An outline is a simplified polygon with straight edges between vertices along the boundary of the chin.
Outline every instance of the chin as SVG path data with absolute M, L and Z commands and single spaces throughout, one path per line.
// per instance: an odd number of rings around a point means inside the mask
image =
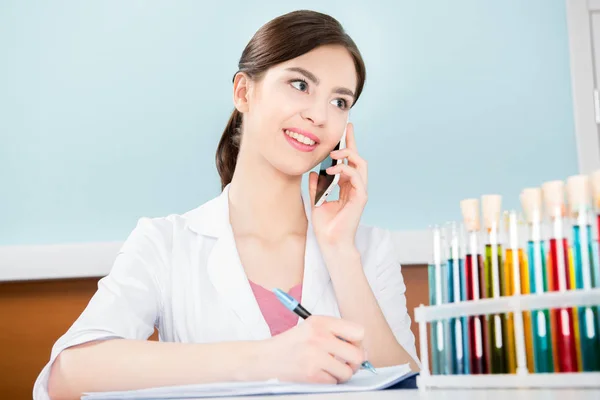
M 290 162 L 291 160 L 274 160 L 271 162 L 272 166 L 282 173 L 291 177 L 299 177 L 312 169 L 311 166 L 298 160 L 295 162 Z
M 292 177 L 299 177 L 311 170 L 318 164 L 315 157 L 318 157 L 316 152 L 302 152 L 292 149 L 288 143 L 283 143 L 282 147 L 278 141 L 274 146 L 262 147 L 262 155 L 268 162 L 274 168 L 283 174 Z

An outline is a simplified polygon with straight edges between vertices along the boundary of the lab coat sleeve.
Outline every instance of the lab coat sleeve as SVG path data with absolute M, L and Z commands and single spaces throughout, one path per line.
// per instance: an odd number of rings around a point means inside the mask
M 374 228 L 371 234 L 369 264 L 365 267 L 371 276 L 370 282 L 379 305 L 387 321 L 397 340 L 415 361 L 417 365 L 421 367 L 416 351 L 414 335 L 411 330 L 411 319 L 407 311 L 406 299 L 405 295 L 406 289 L 401 270 L 401 265 L 394 249 L 391 233 L 382 229 Z
M 142 218 L 126 240 L 117 255 L 110 273 L 99 281 L 97 290 L 83 312 L 64 335 L 54 344 L 48 364 L 43 368 L 34 385 L 33 396 L 35 400 L 48 399 L 47 385 L 51 365 L 62 351 L 70 347 L 92 341 L 117 338 L 134 339 L 147 339 L 153 332 L 161 309 L 160 276 L 168 260 L 168 245 L 172 242 L 169 237 L 168 220 Z

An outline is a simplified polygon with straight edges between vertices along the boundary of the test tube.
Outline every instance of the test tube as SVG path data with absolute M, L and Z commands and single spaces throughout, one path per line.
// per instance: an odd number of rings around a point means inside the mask
M 564 219 L 565 215 L 564 186 L 563 181 L 551 181 L 543 184 L 542 188 L 546 209 L 552 225 L 552 233 L 550 237 L 550 259 L 551 263 L 550 278 L 550 291 L 566 292 L 570 287 L 569 262 L 569 249 Z M 571 307 L 567 308 L 553 309 L 551 313 L 552 327 L 556 340 L 554 344 L 558 369 L 558 372 L 578 372 L 573 317 L 573 311 Z
M 460 254 L 462 265 L 460 270 L 461 288 L 461 301 L 468 301 L 467 282 L 466 263 L 465 263 L 467 252 L 467 246 L 466 231 L 464 225 L 460 224 Z M 470 341 L 468 325 L 468 316 L 461 317 L 462 321 L 463 337 L 462 346 L 464 353 L 464 364 L 463 368 L 465 374 L 470 374 L 470 363 L 471 361 L 469 345 Z
M 594 238 L 593 243 L 594 266 L 593 275 L 593 282 L 594 288 L 600 288 L 600 169 L 591 174 L 590 178 L 592 191 L 594 215 L 593 224 L 593 234 Z M 596 307 L 596 309 L 598 318 L 597 319 L 598 326 L 600 326 L 600 305 Z
M 528 225 L 528 239 L 527 246 L 528 250 L 529 278 L 530 294 L 541 294 L 549 290 L 547 277 L 548 273 L 546 265 L 546 251 L 544 239 L 542 235 L 542 192 L 540 188 L 525 188 L 521 195 L 521 202 Z M 535 310 L 531 312 L 534 365 L 534 371 L 538 373 L 549 373 L 554 372 L 550 318 L 550 313 L 548 309 Z
M 484 228 L 486 233 L 485 256 L 485 261 L 484 265 L 486 298 L 498 298 L 502 295 L 503 289 L 503 249 L 500 240 L 500 233 L 499 224 L 501 208 L 501 196 L 497 195 L 486 195 L 482 197 L 482 211 L 484 222 Z M 503 313 L 487 315 L 487 321 L 490 344 L 490 355 L 491 373 L 496 374 L 502 374 L 507 372 L 505 342 L 506 344 L 506 328 Z
M 572 227 L 575 285 L 576 289 L 591 290 L 593 286 L 594 261 L 591 224 L 593 219 L 591 205 L 590 181 L 587 175 L 577 175 L 567 178 L 567 194 Z M 577 307 L 576 311 L 578 316 L 579 340 L 581 359 L 581 367 L 583 371 L 600 371 L 600 342 L 598 338 L 598 321 L 597 308 L 592 306 L 587 307 Z
M 483 272 L 483 261 L 479 246 L 479 232 L 480 228 L 479 205 L 479 199 L 467 199 L 460 202 L 465 227 L 467 231 L 468 242 L 467 253 L 465 259 L 465 271 L 466 279 L 467 299 L 471 301 L 477 301 L 484 297 Z M 485 327 L 483 315 L 468 316 L 469 355 L 470 359 L 469 369 L 471 374 L 485 374 L 489 373 L 488 360 L 487 331 Z
M 465 300 L 462 296 L 463 291 L 464 269 L 464 261 L 461 256 L 464 252 L 464 244 L 461 239 L 462 226 L 456 222 L 449 222 L 446 226 L 446 236 L 448 239 L 448 253 L 447 270 L 448 276 L 447 280 L 448 284 L 448 302 L 453 303 L 458 303 Z M 468 360 L 465 355 L 464 344 L 464 340 L 466 332 L 466 320 L 461 317 L 449 319 L 450 350 L 451 356 L 451 369 L 453 374 L 465 374 L 465 366 L 468 365 Z
M 432 258 L 428 268 L 429 284 L 430 305 L 441 305 L 448 302 L 447 298 L 448 294 L 446 264 L 446 258 L 443 254 L 444 250 L 444 241 L 442 229 L 437 225 L 432 227 L 431 231 L 433 240 Z M 432 368 L 432 374 L 451 374 L 450 363 L 448 324 L 448 320 L 438 320 L 430 322 L 431 346 Z

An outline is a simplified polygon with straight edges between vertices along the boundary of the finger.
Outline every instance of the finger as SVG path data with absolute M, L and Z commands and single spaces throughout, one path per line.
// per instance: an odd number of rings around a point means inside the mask
M 335 159 L 339 159 L 348 158 L 350 166 L 355 166 L 358 170 L 366 188 L 368 177 L 368 170 L 367 161 L 358 155 L 358 152 L 354 149 L 345 148 L 331 152 L 331 157 Z
M 361 365 L 360 364 L 356 364 L 348 362 L 340 358 L 335 358 L 341 361 L 346 363 L 346 365 L 347 365 L 352 369 L 353 373 L 356 373 L 361 367 Z
M 337 360 L 333 356 L 329 354 L 325 354 L 322 362 L 323 370 L 335 378 L 338 383 L 344 382 L 350 379 L 353 375 L 353 371 L 351 367 L 344 362 Z
M 348 363 L 348 364 L 352 370 L 354 375 L 361 367 L 361 365 L 359 364 Z
M 314 207 L 318 180 L 318 174 L 314 171 L 309 174 L 309 183 L 308 181 L 309 189 L 309 194 L 311 207 Z
M 337 378 L 326 371 L 325 370 L 321 370 L 309 377 L 309 383 L 328 384 L 337 384 L 338 382 Z
M 358 347 L 359 347 L 360 351 L 362 354 L 361 362 L 359 363 L 349 363 L 350 366 L 353 370 L 355 374 L 362 366 L 362 363 L 367 360 L 368 360 L 367 352 L 365 348 L 363 347 L 362 342 L 355 342 L 351 344 L 353 344 Z
M 331 338 L 326 340 L 323 345 L 326 351 L 327 351 L 332 355 L 339 358 L 346 363 L 355 364 L 361 365 L 364 360 L 364 352 L 359 345 L 341 339 L 335 336 L 331 336 Z
M 348 177 L 353 187 L 360 193 L 366 195 L 366 185 L 357 169 L 342 163 L 334 166 L 330 167 L 326 170 L 328 174 L 332 175 L 338 173 L 342 174 Z
M 364 338 L 364 328 L 360 325 L 350 321 L 344 320 L 340 318 L 328 317 L 321 317 L 320 325 L 333 335 L 351 343 L 356 345 L 361 344 Z
M 352 369 L 353 373 L 355 373 L 360 369 L 361 365 L 348 362 L 338 357 L 336 357 L 336 359 L 344 363 L 350 367 Z
M 348 123 L 346 130 L 346 147 L 356 151 L 357 149 L 355 137 L 354 132 L 354 127 L 352 123 Z
M 341 159 L 347 158 L 350 165 L 354 165 L 358 168 L 367 168 L 367 162 L 361 157 L 358 154 L 354 149 L 345 148 L 345 149 L 336 150 L 331 152 L 331 157 L 336 160 Z

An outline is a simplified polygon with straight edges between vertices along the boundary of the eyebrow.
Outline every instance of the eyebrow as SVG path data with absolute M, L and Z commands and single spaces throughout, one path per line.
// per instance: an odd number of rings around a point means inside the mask
M 297 67 L 291 67 L 286 69 L 289 71 L 297 72 L 305 76 L 308 80 L 312 81 L 316 85 L 318 85 L 320 81 L 314 74 L 307 70 L 303 68 Z M 343 95 L 348 95 L 354 99 L 355 97 L 354 92 L 349 89 L 342 87 L 335 87 L 332 92 Z

